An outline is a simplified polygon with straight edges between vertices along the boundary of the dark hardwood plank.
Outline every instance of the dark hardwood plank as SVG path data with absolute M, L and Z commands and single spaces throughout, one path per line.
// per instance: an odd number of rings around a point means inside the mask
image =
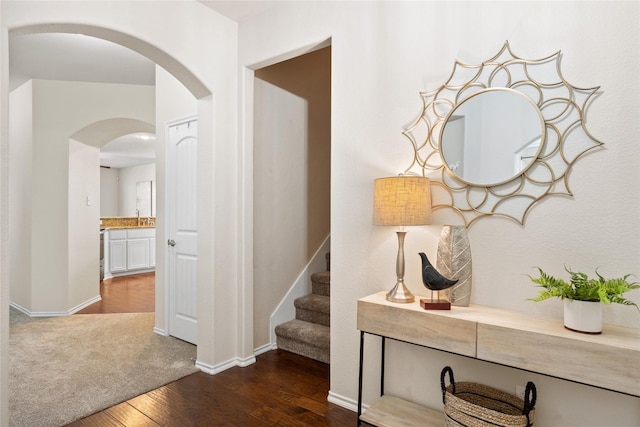
M 173 421 L 175 417 L 172 414 L 171 405 L 164 402 L 158 399 L 153 398 L 147 393 L 129 400 L 127 403 L 142 413 L 146 414 L 158 424 L 161 425 L 167 425 Z
M 106 413 L 125 426 L 151 425 L 174 426 L 239 426 L 264 427 L 268 426 L 295 427 L 348 426 L 356 424 L 356 413 L 327 402 L 329 366 L 319 362 L 281 350 L 274 350 L 258 356 L 256 363 L 245 368 L 235 367 L 213 376 L 199 372 L 134 398 L 120 405 L 71 424 L 75 427 L 102 426 L 106 424 L 99 424 Z M 133 418 L 135 413 L 146 418 Z M 152 424 L 139 423 L 148 419 Z
M 155 427 L 159 426 L 159 424 L 155 422 L 144 414 L 126 402 L 125 402 L 104 410 L 104 411 L 122 424 L 126 426 Z
M 107 413 L 108 412 L 103 411 L 95 414 L 93 416 L 79 420 L 70 425 L 77 427 L 125 427 L 125 425 L 119 422 L 114 418 Z

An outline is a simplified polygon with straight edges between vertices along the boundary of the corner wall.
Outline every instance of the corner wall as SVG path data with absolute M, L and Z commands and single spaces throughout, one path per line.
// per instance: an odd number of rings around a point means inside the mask
M 259 348 L 271 342 L 270 317 L 326 239 L 330 232 L 331 78 L 331 48 L 325 48 L 255 71 L 253 190 L 254 194 L 253 223 L 254 287 L 254 348 Z M 311 285 L 309 281 L 304 284 L 310 294 Z M 324 260 L 324 253 L 318 256 Z
M 72 243 L 68 240 L 71 234 L 69 188 L 70 179 L 69 148 L 69 139 L 75 132 L 93 123 L 110 118 L 129 117 L 153 123 L 154 103 L 154 87 L 145 86 L 33 80 L 33 133 L 31 211 L 31 282 L 20 286 L 31 286 L 31 300 L 29 305 L 23 307 L 36 314 L 63 314 L 88 300 L 79 299 L 82 293 L 70 293 L 70 289 L 80 285 L 72 284 L 73 275 L 68 268 L 75 261 L 70 250 Z M 97 261 L 99 248 L 97 239 L 94 245 L 89 245 Z M 94 202 L 97 206 L 99 196 L 95 193 Z M 24 179 L 24 172 L 20 171 L 18 179 Z M 93 297 L 98 286 L 99 280 L 94 286 Z M 95 174 L 99 173 L 97 163 Z M 99 230 L 98 219 L 95 228 Z M 99 237 L 96 231 L 95 240 Z
M 114 217 L 119 216 L 119 177 L 120 169 L 116 168 L 108 169 L 104 168 L 100 168 L 100 217 Z
M 90 146 L 71 139 L 68 144 L 69 156 L 68 164 L 69 169 L 68 196 L 69 251 L 67 256 L 69 276 L 68 281 L 68 309 L 73 310 L 76 306 L 99 300 L 100 296 L 99 254 L 100 240 L 99 228 L 100 208 L 100 183 L 99 148 Z
M 137 199 L 136 186 L 137 182 L 146 181 L 152 181 L 152 212 L 154 217 L 156 212 L 156 189 L 157 185 L 156 176 L 156 164 L 147 164 L 131 167 L 121 168 L 119 175 L 119 205 L 118 216 L 126 216 L 131 217 L 136 216 L 136 197 Z
M 31 302 L 31 273 L 30 253 L 31 249 L 31 210 L 32 152 L 33 136 L 32 113 L 33 104 L 32 83 L 30 81 L 15 89 L 11 94 L 10 100 L 12 111 L 9 125 L 10 139 L 15 142 L 9 146 L 9 156 L 10 160 L 8 171 L 10 186 L 9 210 L 10 238 L 11 251 L 9 279 L 11 284 L 10 289 L 10 298 L 13 303 L 25 308 L 29 307 Z

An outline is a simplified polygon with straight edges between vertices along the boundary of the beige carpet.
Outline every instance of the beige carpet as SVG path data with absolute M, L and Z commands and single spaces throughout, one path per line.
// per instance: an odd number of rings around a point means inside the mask
M 196 346 L 171 337 L 163 337 L 153 333 L 154 313 L 124 314 L 75 315 L 65 317 L 32 319 L 11 308 L 11 320 L 9 346 L 9 414 L 11 427 L 30 427 L 61 426 L 161 386 L 197 371 L 193 362 L 196 356 Z

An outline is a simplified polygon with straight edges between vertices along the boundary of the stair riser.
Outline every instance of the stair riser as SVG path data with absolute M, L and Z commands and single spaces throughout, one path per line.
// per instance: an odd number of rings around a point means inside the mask
M 297 341 L 288 339 L 283 337 L 277 337 L 277 348 L 288 351 L 325 363 L 330 363 L 330 354 L 328 348 L 321 348 Z
M 296 319 L 303 320 L 309 322 L 318 324 L 326 326 L 330 326 L 330 315 L 327 313 L 323 313 L 316 311 L 304 309 L 296 308 Z
M 316 282 L 312 282 L 312 293 L 317 295 L 326 296 L 330 296 L 330 284 L 326 283 Z

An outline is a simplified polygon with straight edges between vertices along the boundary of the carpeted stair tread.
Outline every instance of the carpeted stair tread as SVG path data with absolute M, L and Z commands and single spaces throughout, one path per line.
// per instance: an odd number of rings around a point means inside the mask
M 277 338 L 277 344 L 278 348 L 318 360 L 325 363 L 329 363 L 330 333 L 330 328 L 326 326 L 308 322 L 299 319 L 295 319 L 276 326 L 275 331 Z
M 303 340 L 319 348 L 328 347 L 330 336 L 330 328 L 326 326 L 316 324 L 296 319 L 292 320 L 276 326 L 276 334 L 287 338 Z
M 294 302 L 296 310 L 296 319 L 303 320 L 308 322 L 320 324 L 326 326 L 330 326 L 330 298 L 326 296 L 311 294 L 309 294 L 302 297 L 297 298 Z
M 310 294 L 297 298 L 294 302 L 295 307 L 319 312 L 329 314 L 330 312 L 330 298 L 326 296 L 311 294 Z
M 330 275 L 329 255 L 327 252 L 326 257 L 328 270 L 314 273 L 310 276 L 312 293 L 295 299 L 294 303 L 296 319 L 286 322 L 275 327 L 276 343 L 278 348 L 329 364 L 330 348 Z
M 312 289 L 312 293 L 317 295 L 330 296 L 330 271 L 324 271 L 311 274 Z

